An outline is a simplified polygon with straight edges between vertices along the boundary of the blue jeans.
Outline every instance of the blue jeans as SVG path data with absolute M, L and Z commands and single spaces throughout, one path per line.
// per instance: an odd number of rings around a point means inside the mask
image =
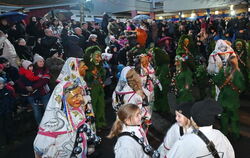
M 38 125 L 39 125 L 42 119 L 44 111 L 45 110 L 50 97 L 50 93 L 49 93 L 44 96 L 28 96 L 28 98 L 27 98 L 30 105 L 31 103 L 31 105 L 33 109 L 35 119 Z M 39 105 L 41 103 L 44 105 Z

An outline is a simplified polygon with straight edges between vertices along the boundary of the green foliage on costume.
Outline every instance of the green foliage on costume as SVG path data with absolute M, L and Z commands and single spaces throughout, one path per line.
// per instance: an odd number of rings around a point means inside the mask
M 239 54 L 243 52 L 243 56 L 241 56 L 241 59 L 245 62 L 246 62 L 248 54 L 246 42 L 244 40 L 238 39 L 236 40 L 234 41 L 236 42 L 234 42 L 232 47 L 237 54 L 239 55 L 241 55 Z M 238 50 L 236 48 L 237 43 L 238 43 L 241 42 L 242 44 L 242 49 L 241 49 L 239 53 Z M 240 62 L 239 63 L 240 65 Z
M 207 72 L 206 67 L 205 65 L 200 65 L 196 68 L 195 77 L 195 85 L 197 85 L 199 89 L 200 95 L 200 100 L 203 99 L 205 99 L 206 96 L 211 96 L 211 85 L 209 83 L 209 76 Z
M 187 39 L 185 38 L 189 39 L 189 43 L 188 48 L 192 55 L 195 56 L 196 54 L 194 46 L 194 43 L 192 39 L 189 35 L 182 35 L 179 40 L 178 42 L 178 46 L 176 50 L 176 55 L 180 55 L 181 56 L 186 53 L 186 51 L 183 47 L 184 43 L 184 39 Z
M 160 66 L 165 64 L 169 64 L 170 61 L 169 56 L 165 51 L 157 47 L 153 49 L 154 62 L 156 66 Z
M 196 68 L 197 63 L 196 65 L 195 61 L 196 62 L 195 58 L 196 59 L 197 54 L 194 47 L 194 43 L 192 39 L 189 35 L 182 35 L 179 40 L 177 49 L 176 50 L 176 55 L 180 55 L 178 56 L 184 57 L 186 55 L 186 51 L 183 47 L 184 43 L 184 39 L 189 39 L 189 43 L 188 47 L 187 47 L 189 51 L 191 54 L 190 56 L 189 54 L 186 60 L 186 66 L 188 66 L 192 72 L 194 72 Z
M 176 101 L 177 103 L 178 104 L 186 102 L 190 102 L 194 101 L 194 99 L 192 95 L 192 91 L 191 90 L 193 82 L 193 74 L 191 70 L 184 64 L 183 63 L 183 68 L 180 72 L 176 74 L 175 79 L 177 91 Z
M 129 51 L 127 55 L 128 57 L 128 65 L 133 66 L 135 66 L 134 60 L 136 56 L 142 55 L 143 54 L 147 54 L 145 49 L 140 47 L 141 48 L 139 48 L 135 46 L 136 47 L 134 47 Z
M 85 79 L 87 83 L 87 84 L 91 89 L 91 97 L 93 109 L 95 113 L 96 119 L 96 124 L 97 128 L 100 128 L 105 126 L 106 125 L 105 116 L 105 104 L 104 95 L 105 95 L 103 87 L 103 82 L 105 79 L 105 74 L 106 74 L 105 70 L 102 66 L 102 62 L 98 65 L 95 64 L 93 60 L 93 54 L 97 53 L 101 53 L 101 49 L 97 46 L 90 46 L 92 47 L 88 47 L 85 51 L 84 58 L 85 63 L 88 67 L 88 69 L 86 73 Z M 92 72 L 96 67 L 97 69 L 97 73 L 95 76 Z
M 211 54 L 214 50 L 216 45 L 216 41 L 214 40 L 210 41 L 210 42 L 208 46 L 208 53 Z
M 248 52 L 246 53 L 248 53 L 247 62 L 248 76 L 248 80 L 250 81 L 250 40 L 248 43 L 248 50 L 247 48 Z
M 248 54 L 247 45 L 245 41 L 240 39 L 237 39 L 233 44 L 233 48 L 236 53 L 237 53 L 238 57 L 238 61 L 239 67 L 245 79 L 246 86 L 248 87 L 249 83 L 248 74 L 249 76 L 249 71 L 247 63 L 248 58 Z M 236 47 L 237 43 L 242 43 L 242 47 L 241 50 L 237 50 Z
M 232 78 L 232 82 L 240 91 L 235 90 L 234 91 L 232 86 L 227 84 L 228 85 L 222 86 L 224 87 L 220 89 L 220 93 L 218 99 L 218 101 L 222 107 L 225 107 L 232 110 L 239 108 L 240 104 L 239 95 L 245 88 L 245 84 L 243 74 L 239 71 L 235 71 Z M 224 83 L 228 76 L 230 71 L 230 67 L 227 67 L 226 70 L 226 74 L 228 74 L 226 77 L 225 74 L 224 69 L 221 69 L 219 73 L 213 77 L 213 80 L 218 87 L 221 87 Z
M 168 102 L 168 96 L 169 86 L 171 82 L 170 74 L 169 69 L 169 57 L 166 52 L 159 48 L 154 48 L 153 51 L 154 60 L 156 68 L 156 76 L 160 82 L 162 86 L 162 90 L 161 92 L 158 86 L 155 86 L 154 90 L 155 94 L 155 98 L 154 105 L 155 110 L 163 112 L 169 112 L 170 110 Z
M 165 112 L 169 112 L 170 110 L 168 102 L 168 98 L 169 86 L 171 82 L 169 70 L 168 65 L 161 65 L 163 66 L 158 66 L 156 69 L 156 75 L 162 86 L 162 90 L 161 92 L 158 86 L 155 86 L 154 91 L 155 93 L 154 108 L 157 111 Z
M 84 55 L 84 61 L 86 65 L 91 66 L 93 66 L 90 64 L 93 64 L 93 55 L 95 52 L 99 52 L 101 55 L 101 49 L 97 46 L 89 46 L 91 47 L 86 48 Z

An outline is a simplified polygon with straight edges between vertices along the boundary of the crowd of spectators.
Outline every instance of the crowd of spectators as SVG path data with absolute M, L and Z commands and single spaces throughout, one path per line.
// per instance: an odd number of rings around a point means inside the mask
M 226 40 L 232 43 L 237 39 L 241 39 L 246 41 L 250 41 L 250 21 L 248 16 L 242 15 L 238 17 L 227 19 L 202 19 L 191 21 L 168 22 L 164 20 L 160 21 L 153 20 L 140 22 L 129 20 L 122 22 L 111 18 L 105 13 L 102 23 L 92 22 L 87 22 L 81 23 L 75 20 L 63 21 L 56 19 L 49 20 L 43 17 L 31 17 L 28 24 L 22 21 L 14 23 L 3 18 L 0 21 L 0 126 L 0 145 L 4 145 L 10 141 L 15 136 L 12 124 L 16 113 L 21 110 L 33 110 L 35 119 L 38 125 L 41 120 L 43 113 L 52 91 L 57 83 L 56 80 L 66 59 L 72 57 L 83 58 L 85 48 L 96 45 L 108 53 L 112 54 L 112 58 L 107 61 L 109 66 L 105 67 L 111 73 L 107 77 L 112 76 L 116 78 L 118 64 L 127 65 L 128 61 L 127 52 L 134 47 L 139 47 L 150 48 L 156 46 L 163 48 L 169 54 L 171 66 L 174 72 L 174 60 L 179 38 L 183 35 L 187 35 L 191 36 L 195 44 L 197 53 L 206 60 L 214 48 L 213 41 L 220 39 Z

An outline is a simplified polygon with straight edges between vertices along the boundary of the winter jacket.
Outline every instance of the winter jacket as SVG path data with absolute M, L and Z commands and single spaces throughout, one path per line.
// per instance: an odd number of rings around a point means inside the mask
M 17 68 L 18 68 L 18 64 L 17 64 L 19 59 L 17 55 L 14 47 L 9 40 L 5 37 L 1 37 L 0 40 L 0 49 L 3 48 L 3 51 L 1 55 L 0 53 L 0 57 L 4 57 L 4 58 L 8 59 L 8 60 L 12 66 L 16 67 Z
M 60 46 L 59 39 L 57 37 L 51 36 L 45 36 L 41 41 L 41 45 L 42 51 L 39 53 L 41 53 L 40 55 L 46 59 L 51 56 L 50 53 L 52 50 L 53 49 L 58 49 Z
M 40 77 L 34 75 L 34 73 L 30 70 L 28 70 L 22 67 L 20 67 L 19 70 L 19 74 L 25 76 L 28 80 L 32 81 L 36 81 L 40 79 Z
M 18 70 L 16 67 L 11 66 L 7 68 L 4 68 L 4 70 L 8 76 L 10 81 L 14 81 L 14 82 L 18 80 L 19 79 L 19 75 Z
M 16 45 L 15 47 L 17 55 L 18 55 L 20 59 L 23 59 L 31 61 L 33 60 L 33 54 L 31 50 L 28 46 L 24 46 Z
M 5 87 L 2 89 L 0 89 L 0 116 L 5 114 L 8 113 L 12 112 L 14 101 L 14 99 L 12 95 L 10 90 L 9 90 Z
M 50 74 L 49 69 L 45 68 L 34 68 L 34 73 L 35 75 L 39 75 L 39 74 L 43 76 L 42 79 L 38 80 L 35 84 L 32 85 L 32 87 L 34 90 L 37 89 L 39 90 L 40 95 L 44 96 L 45 95 L 49 93 L 50 91 L 50 89 L 48 85 L 50 80 Z
M 83 36 L 72 35 L 68 37 L 66 45 L 67 51 L 66 53 L 65 51 L 65 57 L 75 57 L 82 58 L 83 56 L 83 50 L 82 48 L 85 43 L 85 40 Z
M 140 45 L 141 47 L 145 47 L 148 35 L 147 34 L 145 30 L 138 28 L 137 30 L 136 28 L 137 41 Z
M 34 91 L 38 89 L 39 95 L 43 96 L 49 93 L 50 91 L 50 89 L 48 85 L 50 80 L 50 76 L 49 71 L 47 68 L 34 68 L 34 72 L 35 76 L 38 76 L 39 74 L 43 77 L 31 85 Z M 21 90 L 21 93 L 27 94 L 28 93 L 26 89 L 26 86 L 24 82 L 21 81 L 22 77 L 19 77 L 21 78 L 17 81 L 18 87 L 19 85 L 19 90 Z

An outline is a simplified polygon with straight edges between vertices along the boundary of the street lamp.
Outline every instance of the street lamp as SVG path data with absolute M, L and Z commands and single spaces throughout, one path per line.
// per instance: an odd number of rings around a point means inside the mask
M 233 9 L 234 7 L 234 5 L 230 5 L 230 9 L 231 11 L 235 9 Z
M 215 11 L 215 15 L 218 15 L 219 13 L 219 11 Z
M 235 16 L 236 14 L 235 10 L 231 10 L 230 14 L 232 15 L 230 16 Z

